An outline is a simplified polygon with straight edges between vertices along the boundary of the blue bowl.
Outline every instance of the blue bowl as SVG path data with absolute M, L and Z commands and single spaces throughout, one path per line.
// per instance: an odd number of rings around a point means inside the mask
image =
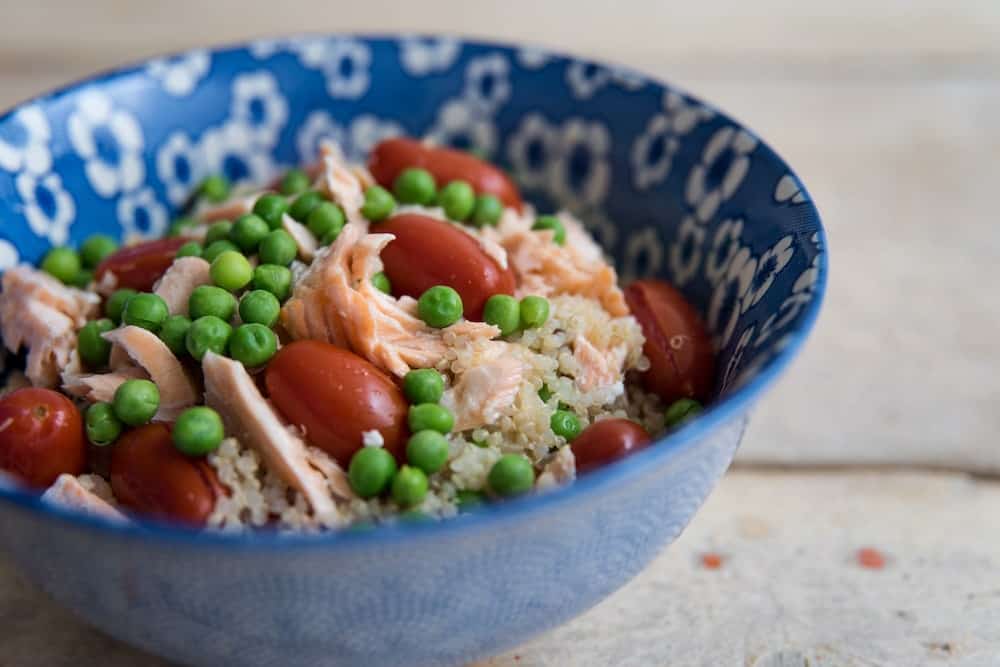
M 563 205 L 578 214 L 615 259 L 624 279 L 654 275 L 672 280 L 704 314 L 719 347 L 718 399 L 701 417 L 646 450 L 546 495 L 526 498 L 454 520 L 324 536 L 215 535 L 150 524 L 121 527 L 44 505 L 31 495 L 1 491 L 2 545 L 39 587 L 106 633 L 161 656 L 194 665 L 453 665 L 503 651 L 583 612 L 629 580 L 682 531 L 729 464 L 746 425 L 748 412 L 796 354 L 818 314 L 826 276 L 823 229 L 808 193 L 787 165 L 749 130 L 695 98 L 623 68 L 522 48 L 436 37 L 307 36 L 169 56 L 88 80 L 22 105 L 0 119 L 0 269 L 21 261 L 35 262 L 51 244 L 77 242 L 93 232 L 158 235 L 202 175 L 219 169 L 235 180 L 265 180 L 281 167 L 311 160 L 320 137 L 335 137 L 354 158 L 390 134 L 429 135 L 444 143 L 478 149 L 512 171 L 528 198 L 544 210 Z

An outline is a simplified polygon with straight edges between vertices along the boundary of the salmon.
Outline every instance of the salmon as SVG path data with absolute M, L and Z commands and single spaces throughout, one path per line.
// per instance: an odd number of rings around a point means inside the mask
M 270 468 L 290 486 L 298 490 L 309 503 L 317 519 L 325 520 L 337 515 L 337 510 L 325 477 L 312 466 L 310 454 L 303 440 L 280 420 L 276 412 L 261 394 L 255 383 L 242 364 L 208 351 L 203 359 L 202 366 L 205 375 L 206 403 L 220 414 L 226 427 L 226 433 L 256 450 Z
M 154 417 L 154 421 L 172 422 L 185 409 L 198 403 L 198 392 L 197 387 L 180 362 L 162 340 L 148 330 L 135 326 L 125 326 L 104 333 L 103 337 L 114 345 L 112 353 L 113 358 L 117 347 L 119 356 L 111 365 L 113 371 L 122 372 L 123 365 L 120 360 L 123 353 L 146 372 L 151 380 L 156 384 L 160 394 L 160 406 Z
M 118 523 L 128 523 L 128 519 L 116 508 L 95 493 L 84 487 L 76 477 L 68 474 L 61 474 L 51 486 L 41 496 L 42 500 L 50 503 L 98 517 L 106 518 Z
M 362 225 L 351 222 L 345 226 L 333 245 L 320 251 L 313 263 L 296 286 L 292 296 L 282 309 L 282 323 L 293 339 L 317 339 L 352 350 L 383 370 L 402 378 L 412 368 L 433 367 L 443 356 L 447 348 L 443 338 L 457 326 L 466 334 L 481 330 L 483 336 L 494 337 L 500 330 L 483 323 L 461 322 L 444 329 L 432 329 L 417 317 L 417 301 L 409 297 L 396 298 L 380 291 L 371 284 L 371 276 L 383 268 L 378 254 L 395 237 L 389 234 L 367 234 Z
M 182 257 L 176 259 L 153 287 L 154 293 L 160 296 L 166 302 L 170 315 L 188 315 L 188 302 L 191 294 L 195 288 L 202 285 L 211 284 L 210 269 L 209 263 L 200 257 Z
M 496 232 L 499 244 L 506 250 L 510 264 L 517 278 L 518 286 L 516 297 L 529 295 L 550 296 L 565 294 L 579 295 L 597 300 L 608 313 L 615 317 L 629 314 L 623 294 L 617 283 L 617 275 L 613 267 L 605 261 L 600 248 L 575 219 L 563 213 L 558 215 L 566 231 L 566 240 L 563 246 L 553 242 L 554 232 L 550 230 L 531 231 L 531 218 L 517 215 L 512 209 L 504 213 Z
M 285 231 L 289 233 L 295 241 L 298 249 L 298 255 L 301 260 L 307 263 L 312 261 L 316 253 L 319 244 L 316 238 L 308 228 L 287 214 L 283 214 L 282 219 L 282 225 Z
M 258 197 L 263 193 L 257 193 L 247 196 L 236 197 L 216 205 L 201 206 L 196 210 L 195 217 L 204 222 L 211 222 L 227 220 L 233 221 L 242 216 L 251 213 Z
M 573 348 L 574 358 L 579 367 L 574 379 L 576 385 L 582 391 L 587 392 L 597 388 L 609 386 L 621 381 L 624 372 L 623 368 L 627 354 L 626 348 L 621 345 L 615 346 L 608 350 L 602 350 L 595 347 L 584 335 L 577 335 L 573 342 Z
M 329 489 L 336 499 L 343 501 L 354 500 L 356 496 L 350 484 L 347 474 L 339 464 L 324 451 L 315 447 L 307 447 L 307 459 L 311 466 L 321 473 L 326 480 Z
M 23 346 L 29 348 L 25 373 L 33 386 L 54 387 L 59 383 L 59 371 L 68 364 L 76 344 L 76 329 L 97 313 L 99 300 L 97 295 L 64 285 L 52 277 L 27 265 L 21 265 L 7 270 L 2 279 L 3 290 L 0 294 L 0 333 L 8 350 L 15 353 Z
M 525 370 L 523 362 L 507 353 L 508 342 L 492 341 L 482 355 L 481 363 L 457 375 L 453 386 L 446 391 L 441 401 L 442 405 L 450 409 L 455 418 L 455 431 L 462 431 L 493 423 L 512 405 L 521 386 Z
M 320 178 L 320 185 L 322 189 L 330 198 L 342 208 L 348 221 L 367 226 L 367 221 L 361 214 L 360 210 L 364 203 L 364 184 L 359 176 L 347 161 L 338 145 L 330 141 L 323 141 L 320 146 L 320 154 L 323 167 Z
M 107 373 L 74 375 L 68 376 L 64 371 L 63 376 L 63 389 L 68 393 L 91 402 L 111 402 L 119 386 L 129 379 L 149 379 L 148 373 L 137 367 L 128 367 L 120 370 Z
M 576 471 L 575 456 L 570 446 L 566 445 L 560 448 L 549 460 L 545 465 L 536 482 L 536 490 L 550 490 L 570 482 L 576 478 Z

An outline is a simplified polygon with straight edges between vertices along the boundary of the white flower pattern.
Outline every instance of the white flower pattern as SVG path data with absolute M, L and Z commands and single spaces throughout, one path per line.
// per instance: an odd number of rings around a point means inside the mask
M 783 270 L 790 261 L 794 253 L 791 235 L 786 235 L 760 256 L 748 299 L 744 303 L 743 310 L 744 312 L 759 302 L 764 296 L 773 283 L 775 276 Z
M 512 170 L 516 180 L 524 186 L 531 188 L 542 187 L 546 183 L 549 165 L 553 162 L 558 140 L 556 130 L 540 113 L 532 112 L 524 116 L 519 126 L 509 139 L 507 146 L 507 156 L 512 165 Z
M 35 105 L 29 105 L 15 112 L 7 122 L 0 126 L 0 168 L 15 173 L 23 170 L 36 174 L 46 173 L 51 167 L 52 158 L 49 146 L 51 131 L 48 121 L 42 109 Z
M 0 273 L 7 269 L 15 266 L 19 263 L 20 259 L 19 253 L 15 245 L 6 239 L 0 239 Z
M 808 196 L 796 178 L 790 174 L 786 174 L 777 183 L 773 196 L 775 201 L 779 203 L 785 203 L 790 202 L 794 204 L 800 204 L 808 201 Z
M 534 47 L 526 47 L 519 50 L 516 55 L 516 62 L 522 67 L 529 69 L 539 69 L 550 63 L 553 57 L 546 51 L 540 48 Z
M 199 151 L 203 161 L 205 173 L 221 173 L 234 183 L 265 183 L 272 177 L 275 169 L 269 153 L 255 146 L 253 141 L 254 131 L 240 123 L 229 123 L 220 127 L 211 128 L 202 135 L 199 144 Z
M 581 61 L 573 61 L 566 67 L 566 80 L 572 94 L 578 99 L 587 99 L 591 97 L 606 84 L 610 81 L 611 77 L 610 71 L 593 63 Z
M 706 223 L 714 216 L 723 202 L 731 198 L 744 179 L 750 167 L 750 154 L 758 145 L 757 139 L 744 130 L 731 126 L 718 129 L 705 146 L 699 163 L 692 168 L 688 176 L 685 194 L 686 203 L 693 208 L 699 221 Z
M 549 191 L 560 204 L 574 210 L 598 206 L 603 202 L 607 195 L 610 183 L 610 167 L 607 160 L 611 143 L 609 131 L 603 123 L 574 118 L 568 120 L 561 128 L 557 135 L 557 154 L 549 169 Z
M 117 215 L 119 222 L 122 226 L 123 237 L 127 239 L 135 237 L 159 237 L 166 231 L 168 216 L 167 209 L 156 198 L 151 188 L 146 187 L 133 193 L 121 197 L 117 204 Z
M 496 145 L 496 130 L 491 119 L 487 114 L 481 113 L 479 106 L 470 104 L 463 99 L 447 101 L 439 110 L 435 123 L 426 134 L 426 138 L 436 144 L 458 148 L 465 150 L 474 149 L 488 158 L 493 155 Z
M 382 119 L 370 114 L 363 114 L 352 120 L 348 133 L 348 145 L 344 147 L 345 155 L 351 160 L 364 160 L 377 143 L 385 139 L 405 134 L 403 127 L 396 121 L 388 119 Z
M 141 128 L 135 117 L 126 111 L 115 108 L 106 93 L 93 89 L 81 92 L 68 119 L 68 130 L 70 141 L 75 151 L 85 162 L 85 173 L 96 194 L 106 198 L 135 189 L 144 180 L 145 170 L 141 152 L 144 146 Z
M 169 57 L 152 59 L 147 66 L 147 71 L 150 76 L 159 80 L 164 91 L 171 95 L 181 97 L 189 95 L 193 92 L 202 78 L 208 73 L 211 63 L 211 57 L 207 50 L 195 50 L 180 55 Z
M 489 114 L 495 113 L 509 98 L 511 94 L 511 85 L 509 79 L 509 64 L 506 58 L 500 53 L 491 53 L 471 60 L 467 66 L 465 80 L 464 98 L 470 104 L 477 107 L 483 112 Z
M 636 233 L 630 234 L 623 254 L 621 275 L 624 282 L 628 282 L 634 279 L 658 274 L 663 263 L 663 245 L 655 227 L 649 227 Z
M 742 245 L 743 219 L 729 219 L 722 222 L 716 230 L 712 241 L 712 245 L 705 262 L 704 271 L 705 277 L 712 286 L 716 285 L 723 277 L 736 254 Z
M 68 230 L 75 217 L 76 211 L 74 200 L 64 188 L 60 176 L 54 173 L 38 176 L 26 171 L 19 174 L 15 181 L 17 190 L 21 200 L 24 215 L 33 233 L 48 240 L 53 245 L 63 245 L 68 238 Z
M 636 189 L 643 190 L 663 182 L 669 174 L 675 156 L 680 146 L 680 140 L 700 123 L 711 118 L 713 113 L 699 105 L 690 103 L 677 93 L 670 91 L 664 96 L 662 113 L 654 114 L 648 121 L 644 132 L 637 137 L 632 147 L 631 160 L 633 183 Z
M 340 124 L 336 122 L 328 112 L 321 110 L 310 113 L 300 127 L 296 135 L 296 146 L 300 163 L 305 164 L 311 164 L 319 158 L 319 146 L 322 141 L 327 140 L 332 141 L 343 147 L 345 142 L 345 130 Z
M 157 152 L 156 157 L 156 165 L 157 175 L 164 187 L 168 201 L 175 205 L 183 203 L 205 175 L 203 163 L 197 147 L 185 132 L 177 131 L 170 135 Z
M 707 322 L 709 329 L 715 333 L 715 340 L 719 349 L 724 348 L 728 343 L 736 327 L 740 315 L 744 310 L 744 304 L 748 297 L 757 266 L 757 260 L 753 257 L 749 248 L 743 247 L 734 256 L 723 279 L 714 289 L 709 305 Z
M 678 229 L 678 233 L 674 243 L 670 246 L 668 262 L 673 281 L 678 286 L 684 286 L 696 274 L 701 261 L 703 245 L 707 231 L 691 216 L 686 216 Z
M 351 37 L 341 37 L 327 38 L 315 37 L 301 39 L 291 42 L 290 49 L 296 53 L 304 66 L 321 71 L 326 79 L 326 88 L 329 95 L 334 98 L 345 99 L 359 99 L 368 91 L 370 83 L 371 49 L 365 42 Z
M 261 145 L 269 147 L 275 144 L 288 118 L 288 105 L 280 90 L 276 79 L 271 73 L 264 71 L 242 74 L 234 79 L 232 90 L 231 117 L 251 130 L 253 140 Z
M 400 63 L 404 71 L 413 76 L 425 76 L 431 73 L 445 71 L 453 65 L 461 51 L 461 43 L 456 39 L 448 37 L 436 38 L 427 38 L 410 36 L 402 38 L 399 43 L 400 53 Z

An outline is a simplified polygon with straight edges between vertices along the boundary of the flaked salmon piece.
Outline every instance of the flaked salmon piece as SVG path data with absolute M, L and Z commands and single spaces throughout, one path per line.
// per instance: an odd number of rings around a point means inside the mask
M 608 350 L 601 350 L 596 347 L 584 335 L 577 335 L 573 341 L 573 353 L 578 369 L 574 377 L 575 384 L 582 391 L 587 392 L 600 387 L 609 386 L 621 381 L 624 371 L 624 365 L 627 354 L 625 347 L 621 345 L 615 346 Z
M 118 278 L 113 271 L 105 271 L 100 279 L 94 283 L 94 290 L 99 294 L 105 297 L 109 296 L 117 290 L 118 286 Z
M 129 379 L 149 379 L 149 375 L 142 369 L 137 367 L 129 367 L 124 369 L 107 373 L 78 375 L 67 379 L 64 373 L 63 389 L 68 393 L 91 402 L 111 402 L 119 386 Z
M 322 450 L 314 447 L 307 447 L 307 458 L 310 464 L 323 475 L 333 495 L 341 501 L 349 501 L 357 498 L 350 484 L 347 474 L 340 465 Z
M 143 369 L 157 386 L 160 394 L 160 407 L 153 419 L 157 421 L 174 422 L 181 411 L 196 404 L 198 397 L 197 387 L 182 365 L 163 341 L 150 331 L 136 326 L 125 326 L 104 333 L 103 337 L 113 344 L 113 348 L 120 348 L 137 365 Z
M 507 343 L 493 340 L 481 356 L 481 363 L 459 374 L 455 379 L 454 385 L 446 391 L 440 403 L 451 410 L 455 417 L 455 431 L 461 431 L 493 423 L 513 404 L 522 383 L 525 368 L 522 361 L 507 354 Z
M 367 221 L 361 214 L 360 210 L 364 203 L 364 187 L 362 181 L 347 161 L 338 145 L 331 141 L 322 141 L 319 150 L 323 168 L 320 178 L 320 186 L 330 198 L 342 208 L 348 221 L 361 224 L 367 228 Z
M 308 228 L 287 214 L 283 214 L 282 219 L 282 225 L 286 232 L 290 234 L 297 245 L 299 258 L 307 263 L 312 261 L 316 253 L 319 244 L 316 238 Z
M 545 465 L 536 482 L 536 489 L 541 491 L 550 490 L 568 483 L 574 480 L 576 476 L 575 456 L 570 446 L 566 445 L 560 448 L 549 460 Z
M 298 490 L 309 503 L 317 519 L 325 520 L 338 514 L 329 488 L 322 474 L 311 466 L 308 450 L 303 440 L 282 422 L 275 411 L 260 393 L 255 383 L 242 364 L 208 351 L 201 362 L 205 376 L 206 403 L 218 412 L 224 421 L 227 435 L 235 437 L 258 452 L 270 468 L 290 486 Z
M 164 299 L 171 315 L 188 315 L 188 302 L 191 294 L 195 288 L 202 285 L 211 284 L 210 269 L 209 263 L 200 257 L 182 257 L 176 259 L 153 287 L 154 293 Z
M 41 496 L 42 500 L 94 516 L 101 517 L 120 523 L 127 523 L 128 519 L 116 508 L 95 493 L 84 487 L 76 477 L 68 474 L 61 474 L 51 486 Z
M 196 218 L 204 222 L 212 222 L 224 220 L 234 221 L 243 215 L 251 213 L 255 203 L 262 193 L 255 193 L 250 195 L 233 198 L 220 204 L 201 207 L 195 213 Z
M 558 215 L 566 231 L 566 240 L 563 246 L 553 242 L 554 232 L 550 230 L 532 231 L 530 219 L 508 210 L 502 217 L 496 232 L 500 244 L 507 250 L 509 264 L 514 270 L 518 286 L 515 296 L 574 294 L 596 299 L 609 314 L 616 317 L 629 314 L 623 293 L 617 284 L 617 275 L 613 267 L 605 261 L 600 248 L 574 218 L 563 213 Z
M 2 279 L 3 290 L 0 294 L 0 334 L 7 349 L 15 353 L 23 346 L 29 348 L 25 373 L 34 386 L 53 387 L 58 384 L 60 369 L 66 366 L 76 345 L 75 331 L 97 312 L 99 299 L 96 295 L 63 285 L 52 277 L 27 265 L 21 265 L 7 270 Z
M 395 238 L 389 234 L 366 234 L 363 226 L 351 222 L 346 225 L 332 246 L 321 251 L 296 287 L 292 296 L 282 310 L 282 322 L 293 339 L 316 339 L 351 349 L 385 371 L 401 377 L 411 369 L 435 366 L 447 350 L 443 339 L 451 328 L 432 329 L 417 317 L 417 301 L 408 297 L 398 299 L 380 291 L 372 285 L 370 277 L 383 268 L 378 253 Z M 497 328 L 481 323 L 458 323 L 466 333 L 484 327 L 484 335 L 496 335 Z

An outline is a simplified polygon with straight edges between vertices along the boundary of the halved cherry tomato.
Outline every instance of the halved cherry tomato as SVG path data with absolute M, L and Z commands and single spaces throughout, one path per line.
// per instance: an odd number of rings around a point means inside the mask
M 406 424 L 408 405 L 401 391 L 391 378 L 366 360 L 349 351 L 321 341 L 301 340 L 285 345 L 268 363 L 265 382 L 271 401 L 289 422 L 302 428 L 309 443 L 324 450 L 344 466 L 348 465 L 353 454 L 362 447 L 362 433 L 375 429 L 381 433 L 386 449 L 403 463 L 407 429 Z
M 594 422 L 572 441 L 571 446 L 576 462 L 577 472 L 586 472 L 626 456 L 647 446 L 652 439 L 641 426 L 629 420 L 617 418 Z
M 384 187 L 391 189 L 396 176 L 403 170 L 410 167 L 418 167 L 428 170 L 434 177 L 439 188 L 454 180 L 463 180 L 469 183 L 477 194 L 493 194 L 506 206 L 512 207 L 520 211 L 522 207 L 522 199 L 516 186 L 504 172 L 466 152 L 455 149 L 430 146 L 410 138 L 392 138 L 380 142 L 372 151 L 369 161 L 369 168 L 376 181 Z
M 83 472 L 86 461 L 86 443 L 81 415 L 74 404 L 65 396 L 55 391 L 42 388 L 24 388 L 15 391 L 0 399 L 0 468 L 32 487 L 44 488 L 52 484 L 59 475 L 64 473 L 76 475 Z
M 400 214 L 376 225 L 373 231 L 380 233 L 391 233 L 397 237 L 381 251 L 384 268 L 396 296 L 407 295 L 418 298 L 428 289 L 436 285 L 447 285 L 456 290 L 462 298 L 465 318 L 472 320 L 480 320 L 484 306 L 489 297 L 499 293 L 512 295 L 515 288 L 514 273 L 509 269 L 503 269 L 493 258 L 486 254 L 476 240 L 447 222 L 417 214 Z
M 666 282 L 653 279 L 634 281 L 624 291 L 628 306 L 640 324 L 646 339 L 643 353 L 650 359 L 651 367 L 643 376 L 645 387 L 669 403 L 684 396 L 704 401 L 708 399 L 713 387 L 715 371 L 715 357 L 712 342 L 698 314 L 679 292 Z
M 150 291 L 154 283 L 171 265 L 180 246 L 190 239 L 175 237 L 144 242 L 124 247 L 112 254 L 99 264 L 95 272 L 95 277 L 99 282 L 104 274 L 110 272 L 117 276 L 117 288 L 131 288 L 140 291 Z
M 174 447 L 169 429 L 165 424 L 154 423 L 127 431 L 113 446 L 110 470 L 111 486 L 116 498 L 121 504 L 138 513 L 154 518 L 169 520 L 202 526 L 213 510 L 217 498 L 226 491 L 219 481 L 213 468 L 204 459 L 187 457 Z

